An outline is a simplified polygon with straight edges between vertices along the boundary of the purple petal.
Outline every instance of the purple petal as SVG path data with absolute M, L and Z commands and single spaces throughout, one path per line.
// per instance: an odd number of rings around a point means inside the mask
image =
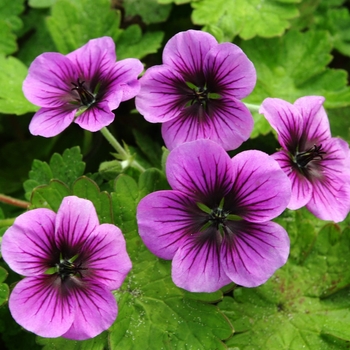
M 64 198 L 58 210 L 56 218 L 56 243 L 59 248 L 66 247 L 70 247 L 72 251 L 79 250 L 78 248 L 82 247 L 91 234 L 99 225 L 99 223 L 96 211 L 91 201 L 73 196 L 69 196 Z
M 52 211 L 48 209 L 43 209 L 39 208 L 26 212 L 17 217 L 14 223 L 5 233 L 2 239 L 1 252 L 4 259 L 11 269 L 17 273 L 26 276 L 31 276 L 40 274 L 48 269 L 53 258 L 57 253 L 54 240 L 54 225 L 56 214 Z
M 308 141 L 312 144 L 316 142 L 319 143 L 331 137 L 330 125 L 329 124 L 328 117 L 322 105 L 325 99 L 324 97 L 320 96 L 305 96 L 295 101 L 294 105 L 300 112 L 302 116 L 303 120 L 303 126 L 305 135 Z
M 226 274 L 221 263 L 220 252 L 220 248 L 216 245 L 214 241 L 209 241 L 199 244 L 197 244 L 194 238 L 189 237 L 177 251 L 172 262 L 172 278 L 174 283 L 179 287 L 187 290 L 191 292 L 213 292 L 230 283 L 231 279 Z
M 163 63 L 172 67 L 186 77 L 196 75 L 196 73 L 202 72 L 204 59 L 209 50 L 213 47 L 218 45 L 216 39 L 208 33 L 195 30 L 190 30 L 178 33 L 169 40 L 165 46 L 163 52 Z
M 285 148 L 290 151 L 294 152 L 296 149 L 300 139 L 303 133 L 303 120 L 300 111 L 296 107 L 289 103 L 281 99 L 275 98 L 266 98 L 263 102 L 259 110 L 259 113 L 264 115 L 264 116 L 273 128 L 277 131 L 279 143 Z
M 75 340 L 83 340 L 94 337 L 109 328 L 115 320 L 117 316 L 118 310 L 116 301 L 112 293 L 104 286 L 90 282 L 83 286 L 78 286 L 69 290 L 69 303 L 75 306 L 75 312 L 73 324 L 69 330 L 62 335 L 62 337 Z
M 298 209 L 306 205 L 310 201 L 312 194 L 312 185 L 310 181 L 302 174 L 298 170 L 295 164 L 292 163 L 290 157 L 285 151 L 280 151 L 272 155 L 272 156 L 279 164 L 281 168 L 288 176 L 291 183 L 291 198 L 287 208 L 294 210 Z
M 205 57 L 204 72 L 209 90 L 214 88 L 214 92 L 221 94 L 224 97 L 228 97 L 241 99 L 249 95 L 253 91 L 256 81 L 256 72 L 253 64 L 239 47 L 231 43 L 224 43 L 212 47 Z
M 349 167 L 350 163 L 349 152 L 349 146 L 344 140 L 333 138 L 323 142 L 323 148 L 326 152 L 326 156 L 320 162 L 319 169 L 315 169 L 311 176 L 313 191 L 312 197 L 307 205 L 307 209 L 320 219 L 325 220 L 331 220 L 335 222 L 342 222 L 348 214 L 350 209 L 350 174 Z
M 126 245 L 124 237 L 119 228 L 114 225 L 108 224 L 102 224 L 96 228 L 86 241 L 82 249 L 85 255 L 81 258 L 88 267 L 89 273 L 93 270 L 93 277 L 94 281 L 105 285 L 108 289 L 113 290 L 119 288 L 122 284 L 126 276 L 131 269 L 132 265 L 126 250 Z
M 101 130 L 103 127 L 107 126 L 112 123 L 115 118 L 115 114 L 110 111 L 109 105 L 107 101 L 102 101 L 104 102 L 99 102 L 90 107 L 75 119 L 74 122 L 80 126 L 80 127 L 89 131 L 94 132 Z
M 23 83 L 23 91 L 26 98 L 34 104 L 43 107 L 56 108 L 63 105 L 70 99 L 71 91 L 71 82 L 76 80 L 76 69 L 70 60 L 62 54 L 56 53 L 45 53 L 38 56 L 32 63 L 29 68 L 28 74 Z
M 52 137 L 57 135 L 67 128 L 73 121 L 76 112 L 76 108 L 72 105 L 66 105 L 59 108 L 52 109 L 50 108 L 42 108 L 37 112 L 34 115 L 30 123 L 29 128 L 32 135 L 37 135 L 45 137 Z
M 279 225 L 273 222 L 260 223 L 258 224 L 242 221 L 234 224 L 234 241 L 222 245 L 221 252 L 221 256 L 222 268 L 230 279 L 237 284 L 247 287 L 255 287 L 267 281 L 275 271 L 286 263 L 289 253 L 289 248 L 290 244 L 287 232 Z
M 188 98 L 184 92 L 187 87 L 184 78 L 170 67 L 162 65 L 158 65 L 147 69 L 144 75 L 140 79 L 141 88 L 139 93 L 135 99 L 135 105 L 140 114 L 142 114 L 146 120 L 153 123 L 160 122 L 165 122 L 170 120 L 179 115 L 188 101 Z
M 74 82 L 79 78 L 89 83 L 98 73 L 98 78 L 102 78 L 104 75 L 109 73 L 110 69 L 116 63 L 115 45 L 113 39 L 109 37 L 100 37 L 102 38 L 93 39 L 83 46 L 65 56 L 72 62 L 75 67 Z
M 181 246 L 184 239 L 200 229 L 194 222 L 193 213 L 189 208 L 196 207 L 196 204 L 189 197 L 178 191 L 166 190 L 152 193 L 143 198 L 139 203 L 137 209 L 137 219 L 140 236 L 147 247 L 153 254 L 164 259 L 172 259 L 177 250 Z
M 233 172 L 230 158 L 221 146 L 209 140 L 198 140 L 183 144 L 175 149 L 169 154 L 166 165 L 166 171 L 168 182 L 173 189 L 178 190 L 199 201 L 204 200 L 212 196 L 216 198 L 220 198 L 219 201 L 229 192 L 232 186 L 233 176 Z
M 15 287 L 10 296 L 9 303 L 9 307 L 12 315 L 17 323 L 26 329 L 42 337 L 56 337 L 60 336 L 68 330 L 73 322 L 75 305 L 68 302 L 66 295 L 62 294 L 60 279 L 52 275 L 46 275 L 38 277 L 27 277 L 19 282 Z
M 234 205 L 237 209 L 235 213 L 248 221 L 255 222 L 262 222 L 270 220 L 278 216 L 284 211 L 290 200 L 291 194 L 290 182 L 287 176 L 272 157 L 260 151 L 251 150 L 242 152 L 232 158 L 232 163 L 234 171 L 234 184 L 232 190 L 232 195 L 235 201 Z
M 209 116 L 204 110 L 198 111 L 199 106 L 195 105 L 186 108 L 186 110 L 176 118 L 162 124 L 162 135 L 167 148 L 171 150 L 183 143 L 200 139 L 209 139 L 221 145 L 226 150 L 232 150 L 238 148 L 242 143 L 248 139 L 252 131 L 254 122 L 252 116 L 243 103 L 237 100 L 220 99 L 218 100 L 212 100 L 208 102 Z

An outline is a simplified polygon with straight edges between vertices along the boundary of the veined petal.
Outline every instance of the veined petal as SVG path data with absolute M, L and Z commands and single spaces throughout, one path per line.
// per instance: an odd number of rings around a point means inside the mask
M 310 181 L 312 182 L 313 190 L 312 198 L 307 205 L 307 209 L 320 219 L 325 220 L 331 220 L 335 222 L 339 222 L 343 221 L 349 212 L 350 208 L 350 175 L 349 166 L 350 162 L 349 153 L 349 145 L 344 141 L 335 137 L 323 142 L 322 146 L 326 153 L 323 160 L 320 160 L 316 168 L 310 172 Z
M 288 176 L 290 180 L 291 184 L 291 198 L 289 203 L 287 207 L 290 209 L 295 210 L 300 208 L 306 205 L 310 201 L 312 194 L 312 185 L 305 175 L 300 172 L 295 164 L 293 165 L 291 160 L 288 154 L 283 151 L 279 151 L 272 155 L 272 156 L 279 164 L 281 168 Z
M 108 74 L 111 66 L 115 64 L 116 59 L 115 46 L 113 39 L 109 37 L 103 37 L 95 39 L 91 39 L 88 43 L 65 56 L 72 62 L 75 67 L 75 81 L 79 78 L 90 83 L 98 74 L 98 78 L 101 78 L 104 74 Z
M 71 326 L 74 319 L 74 304 L 68 302 L 67 295 L 63 293 L 61 288 L 60 279 L 53 275 L 43 275 L 45 276 L 27 277 L 19 282 L 12 291 L 9 301 L 9 308 L 13 317 L 17 323 L 26 329 L 42 337 L 58 337 L 65 333 Z
M 14 223 L 5 233 L 2 239 L 1 252 L 4 259 L 11 269 L 17 273 L 26 276 L 31 276 L 41 274 L 47 270 L 58 254 L 55 244 L 54 237 L 54 225 L 56 214 L 51 210 L 42 208 L 38 208 L 24 213 L 17 217 Z
M 76 111 L 76 107 L 72 105 L 65 105 L 55 109 L 42 107 L 39 111 L 35 113 L 29 125 L 29 129 L 32 135 L 37 135 L 45 137 L 52 137 L 57 135 L 67 128 L 73 121 Z
M 108 224 L 103 224 L 98 226 L 87 239 L 82 249 L 84 255 L 81 258 L 88 267 L 89 275 L 92 271 L 94 281 L 104 285 L 110 290 L 118 289 L 122 284 L 126 276 L 131 269 L 132 265 L 126 250 L 126 245 L 124 237 L 120 229 L 114 225 Z
M 161 258 L 169 260 L 173 258 L 175 253 L 182 244 L 184 239 L 194 233 L 200 230 L 201 226 L 201 222 L 196 222 L 196 217 L 200 211 L 196 212 L 196 204 L 186 195 L 178 191 L 167 190 L 150 193 L 139 202 L 137 209 L 137 219 L 140 236 L 147 247 L 152 253 Z
M 178 33 L 169 40 L 165 46 L 163 52 L 163 63 L 180 72 L 186 79 L 190 77 L 201 79 L 197 74 L 202 72 L 204 59 L 209 50 L 218 44 L 215 38 L 211 34 L 200 31 L 192 30 Z M 201 85 L 202 81 L 190 81 L 194 84 Z
M 168 149 L 171 150 L 183 143 L 200 139 L 209 139 L 219 144 L 226 150 L 232 150 L 238 148 L 242 143 L 248 139 L 252 131 L 254 122 L 252 116 L 243 103 L 238 100 L 219 99 L 208 101 L 208 112 L 202 106 L 194 105 L 188 107 L 177 117 L 167 122 L 162 125 L 162 136 Z
M 234 171 L 234 182 L 231 193 L 228 197 L 232 203 L 226 203 L 228 208 L 235 208 L 235 214 L 240 216 L 248 221 L 255 222 L 262 222 L 270 220 L 281 214 L 286 208 L 290 200 L 291 194 L 291 188 L 290 181 L 286 175 L 275 160 L 265 153 L 260 151 L 251 150 L 242 152 L 232 158 L 232 163 Z
M 200 243 L 196 243 L 196 239 L 193 237 L 189 237 L 177 251 L 172 262 L 172 278 L 174 283 L 179 287 L 187 290 L 191 292 L 213 292 L 230 283 L 231 279 L 226 274 L 221 263 L 220 252 L 220 248 L 213 239 Z
M 71 91 L 72 87 L 71 82 L 76 80 L 76 71 L 74 66 L 70 60 L 62 54 L 56 53 L 43 53 L 36 58 L 29 67 L 28 74 L 23 83 L 23 93 L 28 100 L 34 104 L 43 107 L 56 108 L 63 105 L 71 99 Z
M 306 96 L 295 100 L 294 106 L 300 111 L 303 120 L 304 138 L 309 144 L 313 144 L 314 142 L 321 143 L 331 137 L 331 133 L 330 128 L 328 117 L 322 105 L 325 99 L 325 98 L 321 96 Z
M 256 83 L 256 72 L 253 64 L 239 47 L 231 43 L 223 43 L 213 46 L 205 57 L 204 66 L 204 76 L 205 74 L 208 89 L 226 97 L 241 99 L 249 95 L 253 90 Z
M 76 254 L 76 251 L 80 249 L 91 234 L 97 227 L 99 223 L 96 211 L 91 201 L 76 197 L 77 196 L 69 196 L 64 198 L 58 210 L 56 218 L 56 237 L 55 237 L 57 246 L 61 249 L 63 248 L 70 249 Z
M 76 340 L 83 340 L 94 337 L 110 327 L 115 320 L 118 312 L 117 304 L 113 294 L 109 291 L 107 287 L 90 281 L 82 286 L 77 286 L 69 291 L 68 299 L 72 305 L 76 305 L 73 323 L 69 330 L 61 335 L 66 338 Z
M 223 197 L 229 192 L 232 187 L 233 175 L 232 165 L 228 155 L 221 146 L 214 142 L 209 140 L 198 140 L 183 144 L 175 149 L 169 154 L 166 165 L 166 172 L 168 181 L 173 189 L 178 190 L 199 201 L 203 201 L 205 205 L 218 205 Z M 208 203 L 208 199 L 213 202 L 215 203 Z
M 109 104 L 106 100 L 95 104 L 89 108 L 77 117 L 74 121 L 77 124 L 82 128 L 92 132 L 95 132 L 100 130 L 104 127 L 112 123 L 115 118 L 115 114 L 110 111 Z
M 234 234 L 233 242 L 227 242 L 223 244 L 220 252 L 222 268 L 230 279 L 237 284 L 247 287 L 255 287 L 265 282 L 272 276 L 275 271 L 286 263 L 289 253 L 290 244 L 288 235 L 284 228 L 274 222 L 256 223 L 251 223 L 244 221 L 232 223 L 232 230 Z
M 186 82 L 182 76 L 170 67 L 163 65 L 158 65 L 147 69 L 144 75 L 140 79 L 141 88 L 139 93 L 135 99 L 135 105 L 140 114 L 142 114 L 146 120 L 153 123 L 160 122 L 165 122 L 170 120 L 177 116 L 181 113 L 189 99 L 186 95 Z
M 279 142 L 281 146 L 294 153 L 297 149 L 300 139 L 303 134 L 303 119 L 298 108 L 291 104 L 281 99 L 275 98 L 266 98 L 263 102 L 258 112 L 264 116 L 270 124 L 277 132 Z

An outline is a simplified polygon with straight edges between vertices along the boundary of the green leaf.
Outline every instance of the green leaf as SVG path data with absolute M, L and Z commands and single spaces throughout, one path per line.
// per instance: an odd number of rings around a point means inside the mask
M 23 81 L 27 75 L 28 69 L 21 61 L 13 57 L 6 57 L 0 54 L 0 84 L 1 88 L 0 93 L 0 113 L 7 114 L 15 114 L 19 115 L 38 110 L 38 108 L 29 102 L 24 96 L 22 90 L 22 85 Z M 0 31 L 1 29 L 1 23 L 0 25 Z
M 120 22 L 120 13 L 111 9 L 111 5 L 110 0 L 58 0 L 52 7 L 52 16 L 47 19 L 47 26 L 59 52 L 66 54 L 86 44 L 90 39 L 105 36 L 110 36 L 116 41 L 121 33 L 119 28 Z
M 8 275 L 8 273 L 4 268 L 0 266 L 0 306 L 7 302 L 9 297 L 9 288 L 7 284 L 3 283 L 6 279 Z
M 193 22 L 198 25 L 205 25 L 204 30 L 209 26 L 215 26 L 222 30 L 224 41 L 231 41 L 237 35 L 246 40 L 258 35 L 262 37 L 270 37 L 282 35 L 286 29 L 290 26 L 289 20 L 298 16 L 298 11 L 296 5 L 301 0 L 292 0 L 288 1 L 278 0 L 266 0 L 262 2 L 259 0 L 234 0 L 230 1 L 222 0 L 218 0 L 214 2 L 211 0 L 192 1 L 191 4 L 194 9 L 192 16 Z
M 1 34 L 0 49 L 0 54 L 8 55 L 13 53 L 17 51 L 18 47 L 17 46 L 16 37 L 13 33 L 10 26 L 9 25 L 5 20 L 1 19 L 0 20 L 0 30 Z
M 335 137 L 340 137 L 347 141 L 349 144 L 350 142 L 350 125 L 348 121 L 349 119 L 350 111 L 350 107 L 345 107 L 347 108 L 343 108 L 328 110 L 327 112 L 329 119 L 331 127 L 332 135 Z
M 145 0 L 141 1 L 135 0 L 123 0 L 123 6 L 125 10 L 125 15 L 132 17 L 138 15 L 140 16 L 145 24 L 158 23 L 166 21 L 170 13 L 171 9 L 171 5 L 160 5 L 157 0 Z
M 266 97 L 277 97 L 293 103 L 297 98 L 308 95 L 320 95 L 326 97 L 325 108 L 335 108 L 350 105 L 350 90 L 347 84 L 347 73 L 339 69 L 331 69 L 326 67 L 331 60 L 332 40 L 327 32 L 313 31 L 302 33 L 291 31 L 281 38 L 271 39 L 256 38 L 246 42 L 241 42 L 241 47 L 255 66 L 257 73 L 257 83 L 253 93 L 246 98 L 246 102 L 260 105 Z M 262 133 L 266 133 L 267 129 L 265 118 L 255 118 L 256 123 L 254 127 L 253 135 L 257 135 L 259 129 Z
M 146 349 L 151 347 L 155 349 L 191 348 L 196 349 L 225 349 L 224 344 L 219 340 L 227 338 L 232 334 L 232 329 L 215 306 L 200 302 L 194 299 L 204 299 L 208 301 L 220 300 L 223 293 L 214 293 L 205 297 L 197 295 L 188 299 L 185 293 L 174 285 L 171 279 L 170 268 L 170 262 L 159 259 L 149 252 L 137 234 L 136 215 L 136 207 L 140 194 L 137 185 L 133 179 L 122 174 L 117 180 L 115 186 L 115 191 L 112 196 L 115 224 L 120 227 L 127 241 L 127 248 L 133 264 L 133 269 L 129 274 L 121 289 L 115 292 L 118 301 L 119 311 L 118 318 L 112 326 L 109 341 L 112 349 Z M 146 177 L 150 176 L 153 170 L 148 170 Z M 140 183 L 144 183 L 144 180 L 140 179 Z
M 29 0 L 28 4 L 29 4 L 30 7 L 37 8 L 47 8 L 52 6 L 57 0 Z
M 197 1 L 195 0 L 158 0 L 158 3 L 161 4 L 165 4 L 176 3 L 174 4 L 179 5 L 191 2 L 192 1 Z
M 147 32 L 143 34 L 141 29 L 138 25 L 134 24 L 126 28 L 120 36 L 116 43 L 116 48 L 118 60 L 131 57 L 140 59 L 151 53 L 156 53 L 161 46 L 164 35 L 162 31 Z
M 168 183 L 164 173 L 157 169 L 153 168 L 149 169 L 148 168 L 145 172 L 140 175 L 139 182 L 140 199 L 147 195 L 148 194 L 154 192 L 158 190 L 170 189 L 170 187 Z
M 316 219 L 307 223 L 312 218 L 305 212 L 299 212 L 299 218 L 289 214 L 281 219 L 293 232 L 293 225 L 297 225 L 297 231 L 291 235 L 291 245 L 293 250 L 287 264 L 279 270 L 275 274 L 269 281 L 260 287 L 251 289 L 237 288 L 234 292 L 234 298 L 226 297 L 218 306 L 231 321 L 237 333 L 226 343 L 230 347 L 237 347 L 241 349 L 288 349 L 292 350 L 307 349 L 342 349 L 350 339 L 350 330 L 348 326 L 350 319 L 350 301 L 349 297 L 350 275 L 347 258 L 350 241 L 350 229 L 346 229 L 341 233 L 338 225 L 328 224 L 322 228 L 315 239 L 313 222 L 321 222 Z
M 82 177 L 77 179 L 73 185 L 73 195 L 90 200 L 94 204 L 99 220 L 100 224 L 105 223 L 113 223 L 111 204 L 111 198 L 107 192 L 101 192 L 97 184 L 92 180 L 86 177 Z
M 22 25 L 22 21 L 21 20 L 18 16 L 19 15 L 24 11 L 24 4 L 25 0 L 13 0 L 9 1 L 5 0 L 0 0 L 0 20 L 4 20 L 10 27 L 11 29 L 15 31 L 20 29 Z

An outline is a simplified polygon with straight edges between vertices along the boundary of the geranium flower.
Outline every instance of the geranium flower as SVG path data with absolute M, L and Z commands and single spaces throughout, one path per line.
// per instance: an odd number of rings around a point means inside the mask
M 139 91 L 140 87 L 137 78 L 143 69 L 142 63 L 136 59 L 126 59 L 116 62 L 115 44 L 109 36 L 90 40 L 87 44 L 65 56 L 59 53 L 50 52 L 39 55 L 30 65 L 28 75 L 23 83 L 23 91 L 26 98 L 34 104 L 42 107 L 34 116 L 29 126 L 30 132 L 34 135 L 49 137 L 57 135 L 69 126 L 73 121 L 78 124 L 84 129 L 94 132 L 99 130 L 108 125 L 114 120 L 115 116 L 112 110 L 118 108 L 120 102 L 133 98 Z
M 263 101 L 259 112 L 264 115 L 273 128 L 277 131 L 279 144 L 283 148 L 273 155 L 290 179 L 292 187 L 292 195 L 288 208 L 295 210 L 306 205 L 307 209 L 317 217 L 324 220 L 331 220 L 338 222 L 344 220 L 350 209 L 350 160 L 349 145 L 344 141 L 338 138 L 332 138 L 328 118 L 323 106 L 324 97 L 318 96 L 306 96 L 295 101 L 294 105 L 277 98 L 268 98 Z
M 168 156 L 166 167 L 167 178 L 172 189 L 154 192 L 143 198 L 137 207 L 137 218 L 140 236 L 149 250 L 160 258 L 172 260 L 172 279 L 176 285 L 192 292 L 212 292 L 231 282 L 248 287 L 253 287 L 263 283 L 280 267 L 286 262 L 289 252 L 289 239 L 286 231 L 279 224 L 269 221 L 282 213 L 290 199 L 290 183 L 288 178 L 273 159 L 265 153 L 258 151 L 245 151 L 231 159 L 221 146 L 209 140 L 198 140 L 176 147 Z
M 81 340 L 93 337 L 110 327 L 117 315 L 117 303 L 111 291 L 120 287 L 125 277 L 131 268 L 131 262 L 126 251 L 124 238 L 119 228 L 110 224 L 100 224 L 94 206 L 90 201 L 72 196 L 63 199 L 57 214 L 51 210 L 42 208 L 29 211 L 17 217 L 13 225 L 4 234 L 2 244 L 2 256 L 12 270 L 26 277 L 17 284 L 10 295 L 9 306 L 12 315 L 16 322 L 26 329 L 44 337 L 56 337 L 60 336 L 71 339 Z
M 140 80 L 141 89 L 135 100 L 136 107 L 146 120 L 153 123 L 162 122 L 162 134 L 165 144 L 170 150 L 182 143 L 199 139 L 210 139 L 220 144 L 228 151 L 238 147 L 249 138 L 253 127 L 253 119 L 248 109 L 240 100 L 251 93 L 256 83 L 256 72 L 252 63 L 239 47 L 231 43 L 225 43 L 219 44 L 213 36 L 201 31 L 190 30 L 185 32 L 181 32 L 172 37 L 165 46 L 163 53 L 163 64 L 149 68 Z

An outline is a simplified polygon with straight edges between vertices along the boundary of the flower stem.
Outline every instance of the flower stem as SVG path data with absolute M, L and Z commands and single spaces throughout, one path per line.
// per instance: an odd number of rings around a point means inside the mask
M 6 219 L 1 219 L 0 222 L 0 227 L 4 227 L 11 226 L 14 222 L 16 218 L 10 218 Z
M 129 152 L 125 150 L 110 132 L 106 127 L 104 127 L 100 130 L 102 134 L 111 145 L 117 152 L 121 159 L 124 160 L 128 161 L 128 164 L 133 167 L 137 169 L 141 172 L 144 172 L 145 170 L 133 157 Z
M 4 195 L 5 194 L 0 194 L 0 202 L 8 204 L 14 206 L 26 209 L 29 207 L 30 203 L 25 201 L 21 200 L 8 196 Z
M 247 108 L 252 112 L 259 112 L 260 106 L 260 105 L 251 104 L 247 103 L 244 103 Z

